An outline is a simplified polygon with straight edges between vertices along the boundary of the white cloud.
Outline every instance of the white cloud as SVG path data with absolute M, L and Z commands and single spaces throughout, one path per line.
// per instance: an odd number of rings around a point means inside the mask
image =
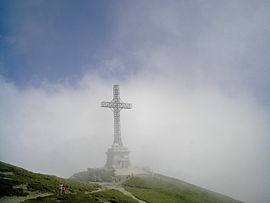
M 232 97 L 225 94 L 219 89 L 206 86 L 187 87 L 178 82 L 161 77 L 153 80 L 145 75 L 121 84 L 121 97 L 123 101 L 133 103 L 135 108 L 130 111 L 121 111 L 123 143 L 130 148 L 133 165 L 146 166 L 154 170 L 246 201 L 255 201 L 255 199 L 263 196 L 267 197 L 266 189 L 269 185 L 269 177 L 267 177 L 270 163 L 266 153 L 269 153 L 269 109 L 257 105 L 251 97 L 240 95 Z M 40 172 L 54 174 L 67 177 L 73 173 L 91 167 L 102 167 L 106 161 L 105 152 L 112 143 L 112 114 L 109 110 L 100 108 L 100 101 L 106 100 L 110 102 L 112 95 L 111 84 L 92 76 L 86 76 L 76 88 L 68 86 L 58 86 L 52 92 L 47 88 L 30 88 L 19 90 L 11 84 L 2 81 L 1 86 L 1 145 L 1 159 L 26 168 Z M 254 187 L 261 189 L 254 192 Z

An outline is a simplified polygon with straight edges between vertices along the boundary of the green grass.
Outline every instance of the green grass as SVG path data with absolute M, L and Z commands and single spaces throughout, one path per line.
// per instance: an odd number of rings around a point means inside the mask
M 139 202 L 129 197 L 116 190 L 105 190 L 105 191 L 89 194 L 84 193 L 70 194 L 55 194 L 50 196 L 44 197 L 40 197 L 30 200 L 23 201 L 26 203 L 44 203 L 49 202 L 53 203 L 54 202 L 81 203 L 85 202 L 94 203 L 106 202 L 117 203 L 137 203 Z
M 47 194 L 48 196 L 41 197 L 37 197 L 32 199 L 25 200 L 24 202 L 31 203 L 40 202 L 38 203 L 47 202 L 62 202 L 79 203 L 83 202 L 96 203 L 100 202 L 123 203 L 139 203 L 130 197 L 129 197 L 118 191 L 114 190 L 106 190 L 98 192 L 93 192 L 100 188 L 100 185 L 96 184 L 91 184 L 74 180 L 69 179 L 65 179 L 54 176 L 35 173 L 26 170 L 0 161 L 0 197 L 7 196 L 13 197 L 18 196 L 26 196 L 32 192 L 37 193 L 43 194 Z M 65 184 L 68 188 L 65 194 L 62 194 L 56 189 L 59 184 Z
M 112 190 L 107 190 L 96 193 L 94 193 L 94 196 L 102 199 L 112 203 L 138 203 L 138 201 L 137 201 L 132 198 L 127 196 L 120 192 L 116 190 L 110 189 Z
M 23 196 L 27 195 L 29 191 L 34 191 L 52 193 L 56 193 L 58 184 L 63 184 L 67 186 L 69 191 L 74 193 L 79 192 L 86 191 L 90 192 L 99 188 L 100 186 L 96 184 L 89 184 L 73 180 L 65 179 L 54 176 L 49 175 L 45 175 L 31 172 L 21 168 L 2 162 L 0 162 L 0 196 L 12 196 L 14 195 L 19 196 Z M 27 187 L 26 189 L 22 190 L 23 186 Z
M 194 185 L 189 184 L 179 180 L 159 175 L 152 176 L 154 177 L 149 176 L 137 177 L 132 178 L 123 183 L 125 189 L 132 193 L 132 194 L 138 198 L 151 203 L 165 203 L 163 202 L 170 203 L 238 203 L 240 202 L 229 197 L 210 191 L 201 188 Z
M 24 203 L 54 203 L 58 202 L 75 203 L 84 203 L 82 202 L 96 203 L 100 202 L 98 199 L 89 194 L 81 193 L 71 194 L 56 194 L 44 197 L 38 197 L 34 199 L 25 200 Z

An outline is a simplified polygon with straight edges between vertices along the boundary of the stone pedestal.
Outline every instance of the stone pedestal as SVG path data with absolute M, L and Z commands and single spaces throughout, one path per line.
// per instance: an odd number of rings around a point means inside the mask
M 114 144 L 111 148 L 110 147 L 106 153 L 107 155 L 107 161 L 105 165 L 105 168 L 110 169 L 118 170 L 119 169 L 126 169 L 131 168 L 131 166 L 129 158 L 129 153 L 130 153 L 128 149 L 124 147 L 115 145 Z

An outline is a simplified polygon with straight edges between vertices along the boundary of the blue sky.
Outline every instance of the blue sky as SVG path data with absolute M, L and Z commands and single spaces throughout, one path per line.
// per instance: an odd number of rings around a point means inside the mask
M 1 1 L 1 49 L 1 74 L 9 80 L 13 81 L 20 86 L 33 80 L 47 80 L 53 82 L 61 81 L 67 78 L 71 79 L 76 79 L 81 78 L 84 73 L 89 71 L 82 66 L 91 63 L 93 68 L 99 61 L 101 56 L 106 57 L 106 54 L 110 55 L 110 50 L 111 37 L 114 31 L 114 17 L 112 11 L 115 3 L 103 1 L 79 1 L 75 3 L 72 1 L 41 1 Z
M 196 81 L 201 80 L 210 81 L 215 86 L 222 86 L 230 92 L 239 91 L 246 91 L 253 95 L 259 100 L 265 103 L 269 103 L 270 98 L 268 89 L 270 85 L 268 80 L 269 72 L 269 59 L 268 55 L 270 46 L 269 33 L 269 1 L 238 1 L 234 2 L 222 1 L 167 1 L 138 1 L 134 2 L 120 1 L 76 1 L 52 1 L 34 0 L 20 1 L 13 0 L 11 1 L 1 1 L 1 19 L 0 24 L 1 34 L 1 53 L 0 73 L 3 77 L 19 86 L 33 84 L 37 85 L 42 81 L 57 83 L 61 81 L 68 81 L 75 84 L 86 74 L 94 72 L 105 78 L 123 80 L 149 69 L 148 64 L 154 54 L 160 54 L 159 58 L 174 61 L 172 65 L 166 64 L 166 73 L 173 75 L 180 75 L 187 74 Z M 109 68 L 108 61 L 118 61 L 123 67 L 119 69 Z M 155 64 L 151 64 L 150 71 L 154 77 L 158 70 Z
M 113 128 L 111 112 L 100 108 L 100 102 L 112 100 L 112 84 L 120 84 L 122 101 L 133 103 L 133 110 L 121 112 L 121 125 L 124 144 L 131 150 L 131 160 L 134 165 L 149 167 L 155 171 L 228 195 L 248 203 L 268 203 L 270 198 L 268 189 L 270 185 L 270 136 L 270 67 L 270 1 L 237 0 L 233 1 L 223 0 L 140 0 L 136 1 L 118 0 L 113 1 L 93 0 L 79 0 L 75 1 L 63 0 L 1 0 L 0 8 L 0 159 L 7 162 L 38 172 L 67 177 L 80 170 L 84 170 L 89 167 L 102 167 L 105 162 L 105 152 L 111 144 Z

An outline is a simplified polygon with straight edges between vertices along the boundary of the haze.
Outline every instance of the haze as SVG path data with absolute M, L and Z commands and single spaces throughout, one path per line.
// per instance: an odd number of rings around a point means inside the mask
M 123 142 L 131 151 L 131 161 L 134 166 L 146 167 L 156 172 L 186 181 L 249 203 L 267 203 L 270 198 L 268 189 L 270 185 L 270 137 L 270 101 L 269 38 L 270 6 L 268 1 L 77 1 L 55 1 L 30 0 L 26 1 L 1 1 L 1 29 L 0 67 L 0 160 L 37 172 L 67 177 L 76 172 L 96 167 L 103 167 L 106 160 L 105 153 L 113 140 L 113 119 L 111 110 L 100 107 L 100 102 L 112 100 L 112 84 L 119 84 L 122 101 L 133 104 L 133 110 L 121 110 L 121 125 Z

